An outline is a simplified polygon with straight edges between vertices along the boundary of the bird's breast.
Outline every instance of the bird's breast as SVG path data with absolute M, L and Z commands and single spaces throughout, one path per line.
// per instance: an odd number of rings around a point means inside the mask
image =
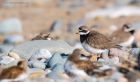
M 91 46 L 85 42 L 83 42 L 82 45 L 84 49 L 91 53 L 98 54 L 98 53 L 102 53 L 106 51 L 106 49 L 98 49 Z M 94 45 L 94 44 L 93 43 L 93 45 Z

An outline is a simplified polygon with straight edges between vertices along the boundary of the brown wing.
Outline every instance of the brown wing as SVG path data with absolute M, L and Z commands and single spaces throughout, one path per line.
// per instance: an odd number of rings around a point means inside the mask
M 12 67 L 10 68 L 6 68 L 8 69 L 3 70 L 0 76 L 0 79 L 13 79 L 17 78 L 20 74 L 24 72 L 22 68 Z
M 77 63 L 76 61 L 76 66 L 79 68 L 84 70 L 89 69 L 93 67 L 93 64 L 91 62 L 85 61 L 78 61 Z
M 118 30 L 112 33 L 110 37 L 112 40 L 117 42 L 120 43 L 127 41 L 128 39 L 131 35 L 129 32 L 125 32 L 121 29 Z
M 92 62 L 88 61 L 78 61 L 80 62 L 76 62 L 76 66 L 80 69 L 84 70 L 88 75 L 93 75 L 94 73 L 94 69 L 98 69 L 99 67 L 93 64 Z
M 111 48 L 117 47 L 117 44 L 110 39 L 102 34 L 95 31 L 92 31 L 89 35 L 89 37 L 87 38 L 87 42 L 89 45 L 95 48 L 97 48 L 97 49 L 110 49 Z M 92 42 L 92 43 L 89 43 L 89 42 Z M 93 43 L 94 43 L 94 44 Z

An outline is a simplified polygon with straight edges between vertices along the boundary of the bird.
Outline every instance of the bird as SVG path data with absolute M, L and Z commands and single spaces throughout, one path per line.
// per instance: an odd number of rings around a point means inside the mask
M 27 78 L 28 77 L 27 68 L 27 62 L 24 60 L 20 60 L 17 64 L 16 66 L 12 66 L 8 68 L 3 69 L 0 75 L 0 82 L 8 82 L 17 81 L 21 81 Z
M 80 41 L 84 49 L 90 53 L 94 54 L 98 54 L 96 55 L 100 54 L 105 53 L 103 52 L 109 51 L 110 48 L 118 48 L 118 49 L 122 47 L 119 45 L 114 41 L 113 41 L 108 37 L 94 30 L 89 30 L 87 26 L 81 26 L 79 27 Z
M 103 69 L 103 66 L 99 64 L 96 62 L 94 62 L 94 63 L 89 60 L 87 56 L 84 55 L 86 54 L 83 54 L 82 50 L 77 48 L 78 49 L 73 50 L 72 54 L 69 55 L 64 65 L 64 70 L 67 75 L 71 78 L 75 80 L 73 81 L 75 82 L 75 81 L 78 77 L 78 81 L 81 80 L 86 82 L 86 81 L 90 79 L 90 80 L 94 79 L 92 78 L 93 76 L 100 77 L 109 76 L 112 71 L 110 68 L 106 69 Z
M 98 66 L 95 66 L 92 62 L 85 58 L 88 58 L 84 56 L 83 57 L 82 50 L 80 49 L 76 49 L 72 52 L 73 53 L 69 55 L 67 60 L 66 61 L 64 65 L 64 69 L 67 75 L 74 78 L 75 77 L 79 77 L 88 78 L 92 75 L 94 75 L 94 69 L 96 68 L 97 70 Z
M 33 38 L 31 39 L 34 40 L 52 40 L 52 37 L 50 37 L 50 33 L 47 34 L 43 32 L 40 33 Z
M 134 44 L 134 40 L 135 38 L 134 33 L 135 35 L 135 30 L 131 28 L 130 27 L 129 25 L 125 24 L 122 26 L 123 27 L 117 30 L 111 34 L 110 38 L 118 43 L 119 45 L 127 47 L 132 46 L 130 45 Z

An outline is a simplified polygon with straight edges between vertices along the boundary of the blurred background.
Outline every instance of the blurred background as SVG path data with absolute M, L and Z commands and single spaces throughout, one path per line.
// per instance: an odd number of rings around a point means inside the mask
M 79 41 L 79 35 L 76 35 L 77 30 L 79 26 L 83 25 L 87 25 L 87 26 L 96 30 L 106 35 L 108 35 L 112 32 L 118 28 L 121 28 L 123 24 L 132 24 L 133 28 L 140 28 L 140 23 L 139 25 L 140 19 L 140 0 L 0 0 L 0 43 L 14 43 L 23 42 L 29 40 L 30 40 L 38 34 L 42 32 L 47 33 L 51 33 L 51 35 L 49 35 L 55 39 L 61 39 L 66 41 L 73 46 L 74 46 L 77 41 Z M 136 42 L 140 42 L 140 30 L 138 29 L 136 35 Z

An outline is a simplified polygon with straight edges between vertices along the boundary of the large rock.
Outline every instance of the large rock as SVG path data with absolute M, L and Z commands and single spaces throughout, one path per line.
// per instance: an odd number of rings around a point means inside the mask
M 35 40 L 33 41 L 29 41 L 24 43 L 17 46 L 13 49 L 10 51 L 12 51 L 18 54 L 23 58 L 29 59 L 33 53 L 35 53 L 37 50 L 42 49 L 46 49 L 50 51 L 51 53 L 52 54 L 56 52 L 65 53 L 67 54 L 72 52 L 73 50 L 74 49 L 70 46 L 64 41 L 58 40 L 59 41 L 50 40 L 52 41 L 46 40 Z

